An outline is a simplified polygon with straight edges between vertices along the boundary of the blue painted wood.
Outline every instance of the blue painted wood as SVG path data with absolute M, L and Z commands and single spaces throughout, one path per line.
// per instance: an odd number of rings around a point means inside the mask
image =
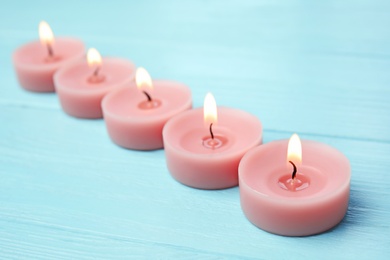
M 174 258 L 184 258 L 341 259 L 387 259 L 390 255 L 389 157 L 390 153 L 390 33 L 390 1 L 179 1 L 115 1 L 90 3 L 71 0 L 63 3 L 40 0 L 36 1 L 9 1 L 1 6 L 0 44 L 0 259 L 9 259 Z M 206 91 L 213 92 L 219 104 L 243 109 L 258 116 L 265 125 L 264 142 L 290 137 L 290 133 L 297 132 L 304 138 L 321 141 L 334 146 L 347 155 L 352 164 L 351 200 L 347 215 L 340 225 L 328 232 L 315 236 L 300 238 L 281 237 L 259 230 L 247 221 L 240 209 L 238 188 L 216 191 L 196 190 L 180 185 L 171 178 L 165 166 L 164 151 L 142 152 L 125 150 L 113 145 L 108 137 L 102 120 L 81 120 L 72 118 L 62 113 L 56 94 L 38 94 L 26 92 L 19 87 L 12 68 L 11 54 L 20 45 L 37 37 L 37 24 L 42 19 L 48 20 L 57 35 L 70 35 L 83 38 L 88 46 L 97 48 L 105 55 L 125 57 L 147 68 L 155 78 L 175 79 L 187 83 L 193 90 L 194 106 L 201 106 Z

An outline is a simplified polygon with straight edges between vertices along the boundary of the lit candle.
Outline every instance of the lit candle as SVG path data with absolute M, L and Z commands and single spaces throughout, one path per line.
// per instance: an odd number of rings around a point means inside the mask
M 246 112 L 240 110 L 224 107 L 217 107 L 214 99 L 211 94 L 207 94 L 205 98 L 204 107 L 184 112 L 168 121 L 163 130 L 164 146 L 166 158 L 167 166 L 172 176 L 178 181 L 188 186 L 203 189 L 221 189 L 236 186 L 238 183 L 238 164 L 244 154 L 250 149 L 260 144 L 262 140 L 262 124 L 256 117 Z
M 53 74 L 61 67 L 83 56 L 85 52 L 84 44 L 79 40 L 72 38 L 54 38 L 53 33 L 50 27 L 46 22 L 42 21 L 39 25 L 39 29 L 40 41 L 35 41 L 22 46 L 13 53 L 13 60 L 14 66 L 20 85 L 28 90 L 38 92 L 54 92 Z
M 262 229 L 275 234 L 290 236 L 305 236 L 320 233 L 333 227 L 341 221 L 346 213 L 348 207 L 351 169 L 348 159 L 339 151 L 325 144 L 313 141 L 301 141 L 297 135 L 293 135 L 288 142 L 284 140 L 272 142 L 253 149 L 242 158 L 239 168 L 239 182 L 241 206 L 247 218 L 255 225 Z
M 80 118 L 102 118 L 101 102 L 104 96 L 109 92 L 124 86 L 129 86 L 134 79 L 135 65 L 131 62 L 127 60 L 118 58 L 109 58 L 107 57 L 102 59 L 99 53 L 96 49 L 92 48 L 88 50 L 87 59 L 81 59 L 71 64 L 60 69 L 54 76 L 55 87 L 62 107 L 65 112 L 72 116 Z
M 138 68 L 136 74 L 135 82 L 130 85 L 109 93 L 103 100 L 102 105 L 104 117 L 109 135 L 114 143 L 125 148 L 139 150 L 151 150 L 163 148 L 162 131 L 164 124 L 172 117 L 192 107 L 192 99 L 190 89 L 184 84 L 172 81 L 162 80 L 152 80 L 148 72 L 143 68 Z

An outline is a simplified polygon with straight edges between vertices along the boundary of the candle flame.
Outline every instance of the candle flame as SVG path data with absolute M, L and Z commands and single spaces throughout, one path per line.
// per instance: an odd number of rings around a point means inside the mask
M 136 84 L 139 90 L 143 90 L 148 89 L 153 90 L 153 85 L 151 77 L 147 71 L 147 70 L 142 67 L 140 67 L 136 70 L 136 74 L 135 78 Z
M 207 93 L 204 100 L 204 122 L 207 127 L 211 124 L 216 124 L 217 122 L 217 107 L 216 102 L 213 95 L 211 93 Z
M 39 24 L 39 34 L 40 40 L 43 45 L 52 44 L 54 41 L 54 36 L 52 31 L 48 23 L 44 21 L 41 21 Z
M 293 134 L 289 139 L 287 157 L 287 161 L 291 161 L 296 164 L 301 164 L 302 160 L 302 148 L 300 139 L 298 135 L 297 134 Z
M 102 59 L 100 53 L 94 48 L 89 48 L 87 54 L 87 61 L 89 66 L 91 67 L 96 65 L 98 66 L 102 64 Z

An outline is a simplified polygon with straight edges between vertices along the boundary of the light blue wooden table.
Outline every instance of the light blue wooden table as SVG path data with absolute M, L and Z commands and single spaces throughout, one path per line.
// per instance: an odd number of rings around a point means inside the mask
M 338 259 L 390 259 L 390 1 L 192 1 L 114 1 L 94 2 L 72 1 L 37 1 L 2 1 L 0 14 L 0 259 L 185 258 Z M 187 83 L 192 89 L 195 108 L 201 106 L 206 92 L 213 91 L 218 104 L 242 109 L 257 115 L 265 125 L 264 142 L 285 138 L 296 132 L 304 139 L 322 141 L 339 149 L 350 159 L 352 170 L 351 194 L 348 212 L 341 224 L 328 232 L 315 236 L 300 238 L 283 237 L 267 233 L 250 224 L 240 209 L 238 188 L 216 191 L 205 191 L 188 188 L 173 180 L 166 169 L 164 151 L 141 152 L 122 149 L 111 143 L 102 120 L 79 120 L 63 114 L 56 94 L 36 94 L 22 90 L 16 80 L 11 61 L 12 52 L 21 44 L 37 38 L 37 25 L 42 18 L 50 23 L 56 35 L 67 35 L 82 38 L 88 47 L 97 47 L 103 55 L 125 57 L 148 69 L 153 77 L 178 80 Z

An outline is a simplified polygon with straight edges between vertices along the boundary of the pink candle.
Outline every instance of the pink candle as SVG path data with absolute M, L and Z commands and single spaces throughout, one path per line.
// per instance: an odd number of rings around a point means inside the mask
M 244 154 L 250 149 L 260 144 L 262 140 L 262 124 L 256 117 L 243 111 L 224 107 L 218 107 L 218 117 L 215 101 L 211 94 L 208 94 L 205 99 L 205 103 L 204 110 L 200 108 L 184 112 L 168 121 L 163 130 L 164 146 L 167 164 L 167 166 L 172 176 L 178 181 L 188 186 L 203 189 L 221 189 L 236 186 L 238 183 L 238 168 L 239 162 Z
M 46 22 L 41 22 L 39 28 L 41 42 L 35 41 L 22 46 L 13 53 L 13 60 L 14 66 L 20 85 L 27 90 L 38 92 L 54 92 L 53 74 L 61 67 L 83 56 L 85 52 L 84 45 L 80 40 L 69 38 L 58 38 L 54 39 L 53 34 L 49 26 Z
M 319 233 L 327 230 L 335 226 L 343 219 L 348 207 L 351 170 L 348 159 L 339 151 L 322 143 L 311 141 L 303 141 L 301 146 L 298 136 L 294 135 L 290 140 L 290 144 L 285 140 L 277 141 L 266 144 L 251 150 L 242 158 L 239 168 L 239 181 L 241 206 L 246 216 L 253 224 L 266 231 L 284 236 L 305 236 Z M 287 150 L 290 151 L 286 159 Z
M 87 60 L 81 59 L 59 70 L 54 76 L 55 87 L 62 107 L 65 112 L 72 116 L 80 118 L 102 118 L 101 102 L 104 96 L 109 92 L 124 86 L 128 86 L 134 80 L 135 65 L 131 62 L 123 59 L 115 58 L 107 58 L 101 59 L 100 54 L 94 49 L 90 49 L 87 56 Z
M 145 69 L 139 68 L 136 74 L 136 82 L 131 85 L 112 92 L 103 99 L 102 105 L 104 117 L 109 135 L 113 142 L 120 146 L 130 149 L 141 150 L 151 150 L 163 148 L 162 130 L 165 123 L 173 116 L 191 108 L 192 104 L 191 91 L 186 85 L 172 81 L 160 80 L 152 80 Z

